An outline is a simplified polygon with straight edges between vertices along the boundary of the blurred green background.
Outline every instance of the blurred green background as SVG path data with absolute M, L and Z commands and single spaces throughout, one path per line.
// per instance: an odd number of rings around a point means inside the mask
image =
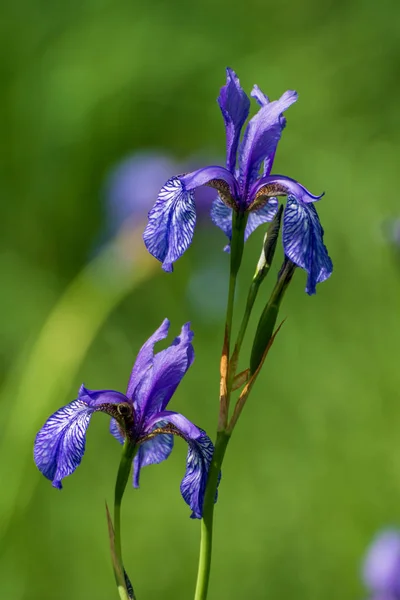
M 299 102 L 291 108 L 273 171 L 297 178 L 314 193 L 327 192 L 318 208 L 336 271 L 311 299 L 304 294 L 305 274 L 299 271 L 281 310 L 287 319 L 237 429 L 227 455 L 216 513 L 215 551 L 209 600 L 247 599 L 348 600 L 364 597 L 358 569 L 366 545 L 379 527 L 400 522 L 400 407 L 399 403 L 400 271 L 382 233 L 382 221 L 400 214 L 396 184 L 400 158 L 399 135 L 400 8 L 396 0 L 333 2 L 258 2 L 131 2 L 127 0 L 73 0 L 68 3 L 18 0 L 3 7 L 1 27 L 1 210 L 0 381 L 2 388 L 0 452 L 0 598 L 16 600 L 108 600 L 116 597 L 108 549 L 104 499 L 111 503 L 120 447 L 109 434 L 106 417 L 93 418 L 83 464 L 58 493 L 36 469 L 31 458 L 34 434 L 52 412 L 74 398 L 82 380 L 88 387 L 124 389 L 136 351 L 167 315 L 173 334 L 189 319 L 195 331 L 196 361 L 170 405 L 215 435 L 218 398 L 218 363 L 224 325 L 220 310 L 202 311 L 203 300 L 221 306 L 220 293 L 211 285 L 196 301 L 187 289 L 191 278 L 209 265 L 227 268 L 223 234 L 210 226 L 198 227 L 194 243 L 169 277 L 137 250 L 132 259 L 117 261 L 115 251 L 95 255 L 105 225 L 102 191 L 108 170 L 130 153 L 149 148 L 164 150 L 180 159 L 201 152 L 223 157 L 225 140 L 222 119 L 215 101 L 228 64 L 236 70 L 246 91 L 256 83 L 273 99 L 288 89 L 299 90 Z M 169 461 L 143 471 L 140 490 L 127 489 L 123 509 L 124 557 L 139 599 L 193 598 L 200 527 L 178 493 L 187 451 L 179 439 Z M 242 307 L 263 234 L 260 229 L 247 245 L 237 303 Z M 271 279 L 256 307 L 260 313 Z M 133 234 L 140 244 L 141 221 Z

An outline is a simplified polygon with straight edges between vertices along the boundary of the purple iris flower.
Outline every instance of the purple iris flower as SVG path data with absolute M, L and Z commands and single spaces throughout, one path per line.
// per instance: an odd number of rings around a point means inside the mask
M 138 448 L 133 460 L 134 472 L 133 485 L 138 488 L 141 467 L 158 463 L 168 458 L 173 448 L 173 434 L 183 438 L 188 444 L 186 472 L 181 484 L 181 494 L 192 510 L 192 518 L 201 518 L 204 494 L 213 448 L 212 442 L 204 432 L 181 414 L 165 410 L 177 387 L 194 360 L 194 350 L 192 344 L 193 333 L 188 322 L 183 326 L 180 334 L 168 348 L 154 354 L 154 345 L 168 336 L 169 322 L 166 318 L 161 325 L 142 347 L 134 364 L 125 394 L 110 390 L 91 391 L 81 386 L 77 399 L 53 414 L 46 422 L 35 438 L 34 456 L 37 467 L 51 481 L 53 486 L 60 489 L 62 479 L 74 472 L 79 465 L 84 454 L 86 432 L 93 412 L 103 412 L 112 417 L 110 427 L 111 434 L 122 444 L 126 440 Z
M 378 534 L 367 551 L 363 566 L 363 578 L 366 585 L 370 591 L 374 600 L 400 600 L 400 531 L 393 529 L 388 529 Z
M 209 166 L 184 175 L 173 177 L 164 185 L 153 208 L 149 211 L 149 221 L 143 236 L 147 248 L 152 255 L 162 262 L 163 269 L 169 272 L 173 270 L 173 263 L 186 251 L 192 240 L 196 219 L 194 192 L 198 187 L 205 185 L 215 188 L 220 196 L 214 201 L 211 213 L 212 220 L 231 240 L 232 230 L 232 211 L 248 214 L 245 239 L 261 224 L 272 220 L 278 208 L 277 196 L 287 196 L 283 227 L 283 243 L 285 254 L 297 265 L 305 269 L 308 274 L 306 291 L 310 294 L 316 293 L 316 284 L 328 278 L 332 272 L 332 264 L 323 241 L 323 230 L 313 203 L 323 196 L 313 196 L 303 185 L 288 177 L 279 175 L 270 175 L 278 143 L 286 123 L 283 112 L 298 99 L 295 91 L 286 91 L 279 100 L 271 102 L 256 85 L 250 94 L 261 105 L 256 115 L 250 119 L 241 140 L 241 130 L 249 114 L 250 101 L 233 70 L 227 68 L 227 84 L 222 87 L 218 101 L 225 123 L 227 146 L 226 168 L 221 166 Z

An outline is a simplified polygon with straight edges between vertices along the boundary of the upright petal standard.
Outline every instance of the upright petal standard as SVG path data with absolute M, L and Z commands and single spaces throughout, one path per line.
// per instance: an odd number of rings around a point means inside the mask
M 183 438 L 188 444 L 186 472 L 181 485 L 182 496 L 192 510 L 192 518 L 201 518 L 205 488 L 214 446 L 206 433 L 181 414 L 165 410 L 179 384 L 194 360 L 194 352 L 192 344 L 193 334 L 188 323 L 183 326 L 180 335 L 175 338 L 170 346 L 158 353 L 154 353 L 155 344 L 168 336 L 170 322 L 166 319 L 140 350 L 130 376 L 126 393 L 109 390 L 90 390 L 81 385 L 77 399 L 54 413 L 46 422 L 35 438 L 34 459 L 39 470 L 52 482 L 53 486 L 62 489 L 62 479 L 74 472 L 81 462 L 85 449 L 86 432 L 93 412 L 103 412 L 111 417 L 110 432 L 121 443 L 127 441 L 137 449 L 134 458 L 134 486 L 138 487 L 141 467 L 159 463 L 168 457 L 173 449 L 173 435 Z
M 304 269 L 308 275 L 306 290 L 310 295 L 316 292 L 316 284 L 328 278 L 332 272 L 332 264 L 323 241 L 323 232 L 316 209 L 308 205 L 319 200 L 323 195 L 313 195 L 302 185 L 295 180 L 285 176 L 271 174 L 277 147 L 287 122 L 283 114 L 297 99 L 297 92 L 288 90 L 278 100 L 272 101 L 255 85 L 251 93 L 259 106 L 259 110 L 248 122 L 241 141 L 241 132 L 249 114 L 250 100 L 240 85 L 239 79 L 232 69 L 228 68 L 226 84 L 221 89 L 218 101 L 224 121 L 226 133 L 226 167 L 213 165 L 184 175 L 171 178 L 163 187 L 149 215 L 148 224 L 143 235 L 145 244 L 150 253 L 161 261 L 164 271 L 172 271 L 174 262 L 180 258 L 192 242 L 196 219 L 195 189 L 204 185 L 213 187 L 219 194 L 211 209 L 211 220 L 223 231 L 230 241 L 232 234 L 232 212 L 248 213 L 248 220 L 245 232 L 245 240 L 260 225 L 273 219 L 278 209 L 277 196 L 287 196 L 288 207 L 283 224 L 283 245 L 285 253 L 298 266 Z

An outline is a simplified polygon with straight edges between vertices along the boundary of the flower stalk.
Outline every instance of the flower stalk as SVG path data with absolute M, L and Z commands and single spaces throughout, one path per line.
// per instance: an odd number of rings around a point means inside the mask
M 136 446 L 126 439 L 124 443 L 123 450 L 116 481 L 114 499 L 114 539 L 115 551 L 117 559 L 123 569 L 121 534 L 121 506 L 122 500 L 126 487 L 132 467 L 132 461 L 136 450 Z
M 237 275 L 241 265 L 244 247 L 244 237 L 248 214 L 233 212 L 232 217 L 232 236 L 230 254 L 231 252 L 229 283 L 224 340 L 222 352 L 221 356 L 220 371 L 221 380 L 220 385 L 220 408 L 217 432 L 224 431 L 227 427 L 230 398 L 232 380 L 234 376 L 230 364 L 230 347 L 235 293 L 236 287 Z
M 213 521 L 215 501 L 221 468 L 227 446 L 231 435 L 220 431 L 217 435 L 213 457 L 211 462 L 206 490 L 204 498 L 203 513 L 203 517 L 201 523 L 201 539 L 197 581 L 195 595 L 195 600 L 206 600 L 208 590 L 211 566 L 213 529 Z

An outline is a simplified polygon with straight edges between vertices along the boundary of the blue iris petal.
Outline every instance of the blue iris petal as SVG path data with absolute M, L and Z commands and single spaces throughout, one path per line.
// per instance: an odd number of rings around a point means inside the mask
M 316 284 L 325 280 L 331 275 L 333 268 L 332 262 L 323 241 L 324 232 L 319 219 L 318 214 L 313 204 L 308 204 L 298 201 L 295 197 L 290 195 L 287 199 L 287 202 L 284 214 L 283 229 L 283 243 L 285 254 L 297 265 L 307 271 L 308 275 L 307 281 L 306 292 L 311 295 L 316 293 Z
M 215 199 L 212 205 L 211 212 L 211 218 L 214 224 L 222 230 L 230 241 L 232 234 L 232 209 L 225 205 L 219 197 Z
M 278 199 L 272 196 L 266 204 L 257 210 L 251 211 L 249 215 L 245 231 L 245 242 L 250 235 L 254 232 L 256 228 L 264 223 L 272 221 L 278 209 Z
M 114 437 L 121 445 L 124 443 L 125 439 L 124 435 L 122 434 L 120 429 L 115 418 L 111 418 L 110 425 L 110 432 Z
M 297 99 L 297 93 L 293 91 L 288 91 L 283 94 L 279 100 L 264 104 L 256 114 L 248 123 L 241 143 L 239 149 L 239 159 L 240 179 L 242 186 L 242 191 L 246 196 L 250 187 L 257 179 L 260 166 L 263 160 L 268 157 L 272 160 L 286 122 L 282 118 L 282 113 L 292 105 Z
M 232 172 L 234 172 L 236 161 L 236 157 L 239 140 L 242 127 L 248 117 L 250 106 L 250 101 L 241 86 L 238 78 L 236 74 L 232 69 L 227 68 L 227 80 L 226 85 L 222 87 L 218 98 L 218 102 L 225 122 L 227 145 L 227 168 Z
M 211 463 L 214 448 L 212 443 L 208 436 L 203 432 L 202 436 L 196 439 L 192 439 L 186 438 L 188 443 L 188 451 L 185 475 L 181 483 L 180 489 L 183 498 L 192 510 L 191 518 L 201 518 L 202 516 L 204 497 L 207 481 L 209 468 Z
M 162 188 L 155 204 L 149 213 L 149 221 L 143 235 L 144 242 L 148 250 L 152 255 L 163 263 L 162 268 L 169 273 L 173 270 L 173 264 L 187 249 L 191 243 L 193 236 L 196 220 L 196 215 L 193 191 L 188 191 L 178 177 L 173 177 Z
M 278 209 L 278 201 L 274 196 L 262 207 L 249 213 L 248 219 L 245 231 L 245 242 L 256 228 L 264 223 L 272 221 Z M 214 224 L 220 228 L 223 231 L 230 241 L 232 234 L 232 209 L 228 207 L 222 202 L 220 198 L 217 198 L 213 203 L 211 211 L 211 218 Z M 229 245 L 224 249 L 229 251 Z
M 86 432 L 92 415 L 95 409 L 80 400 L 76 400 L 56 411 L 48 420 L 36 436 L 34 447 L 34 459 L 37 466 L 44 476 L 52 481 L 52 485 L 57 488 L 62 489 L 61 480 L 74 472 L 81 462 L 85 449 Z
M 157 464 L 167 459 L 172 451 L 174 442 L 172 434 L 157 434 L 155 437 L 141 444 L 135 457 L 133 462 L 134 466 L 134 473 L 133 486 L 139 488 L 140 471 L 142 467 L 153 464 Z M 163 424 L 161 421 L 158 425 L 161 427 Z

